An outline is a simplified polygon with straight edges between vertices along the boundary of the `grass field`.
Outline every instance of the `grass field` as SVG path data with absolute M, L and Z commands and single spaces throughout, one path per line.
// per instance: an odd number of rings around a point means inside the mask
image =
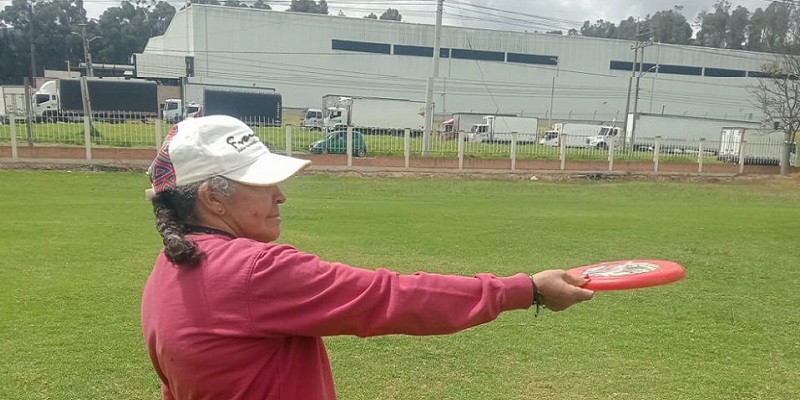
M 365 339 L 335 336 L 327 341 L 341 400 L 392 399 L 797 399 L 800 392 L 800 297 L 797 255 L 800 190 L 797 184 L 621 182 L 561 183 L 518 181 L 359 178 L 306 174 L 283 185 L 289 201 L 282 210 L 284 235 L 280 239 L 326 258 L 369 268 L 383 267 L 409 273 L 419 270 L 468 275 L 484 271 L 504 275 L 625 258 L 661 258 L 677 260 L 687 267 L 687 278 L 679 283 L 645 290 L 598 293 L 594 300 L 561 313 L 509 312 L 494 322 L 450 336 L 426 337 L 391 336 Z M 159 385 L 146 357 L 139 328 L 140 292 L 160 246 L 149 206 L 142 196 L 147 180 L 141 173 L 97 173 L 0 170 L 0 312 L 0 399 L 158 399 Z

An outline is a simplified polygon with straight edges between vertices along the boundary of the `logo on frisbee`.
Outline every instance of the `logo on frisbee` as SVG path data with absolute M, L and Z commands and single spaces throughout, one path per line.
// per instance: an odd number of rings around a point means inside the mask
M 655 270 L 659 268 L 658 265 L 650 263 L 629 261 L 630 262 L 603 265 L 587 269 L 581 272 L 582 275 L 590 277 L 614 277 L 639 274 L 647 273 Z

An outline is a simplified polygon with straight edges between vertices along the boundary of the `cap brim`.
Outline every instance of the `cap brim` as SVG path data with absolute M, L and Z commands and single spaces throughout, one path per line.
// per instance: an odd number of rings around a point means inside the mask
M 259 186 L 266 186 L 278 184 L 284 181 L 310 165 L 312 161 L 271 153 L 260 156 L 255 162 L 221 175 L 227 178 L 243 184 Z

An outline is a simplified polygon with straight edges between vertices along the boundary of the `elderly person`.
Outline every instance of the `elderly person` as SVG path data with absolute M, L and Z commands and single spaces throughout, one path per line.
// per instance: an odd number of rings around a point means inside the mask
M 501 312 L 542 306 L 557 311 L 591 298 L 594 292 L 579 287 L 587 282 L 559 270 L 502 277 L 486 274 L 469 277 L 422 273 L 403 275 L 382 269 L 368 270 L 328 261 L 285 244 L 273 243 L 280 235 L 280 206 L 287 200 L 278 185 L 309 165 L 310 161 L 272 154 L 247 125 L 228 116 L 209 116 L 182 121 L 173 128 L 148 172 L 153 186 L 149 195 L 164 245 L 144 289 L 141 309 L 143 333 L 150 359 L 161 381 L 163 399 L 218 399 L 331 400 L 336 398 L 331 369 L 322 338 L 333 335 L 354 335 L 362 337 L 391 334 L 426 335 L 449 334 L 494 320 Z

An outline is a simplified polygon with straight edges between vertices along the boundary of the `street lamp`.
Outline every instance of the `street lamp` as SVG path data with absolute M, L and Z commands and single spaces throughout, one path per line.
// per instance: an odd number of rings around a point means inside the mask
M 551 88 L 550 101 L 550 108 L 548 116 L 548 124 L 552 130 L 553 103 L 554 101 L 554 93 L 555 81 L 559 74 L 560 64 L 558 58 L 552 57 L 548 59 L 555 62 L 557 67 L 556 73 L 552 78 Z
M 103 37 L 101 36 L 95 36 L 87 40 L 86 31 L 87 24 L 83 23 L 77 25 L 81 27 L 81 33 L 75 32 L 71 33 L 82 38 L 84 50 L 84 57 L 86 64 L 86 75 L 89 77 L 93 77 L 93 72 L 91 56 L 90 47 L 90 43 L 94 40 Z

